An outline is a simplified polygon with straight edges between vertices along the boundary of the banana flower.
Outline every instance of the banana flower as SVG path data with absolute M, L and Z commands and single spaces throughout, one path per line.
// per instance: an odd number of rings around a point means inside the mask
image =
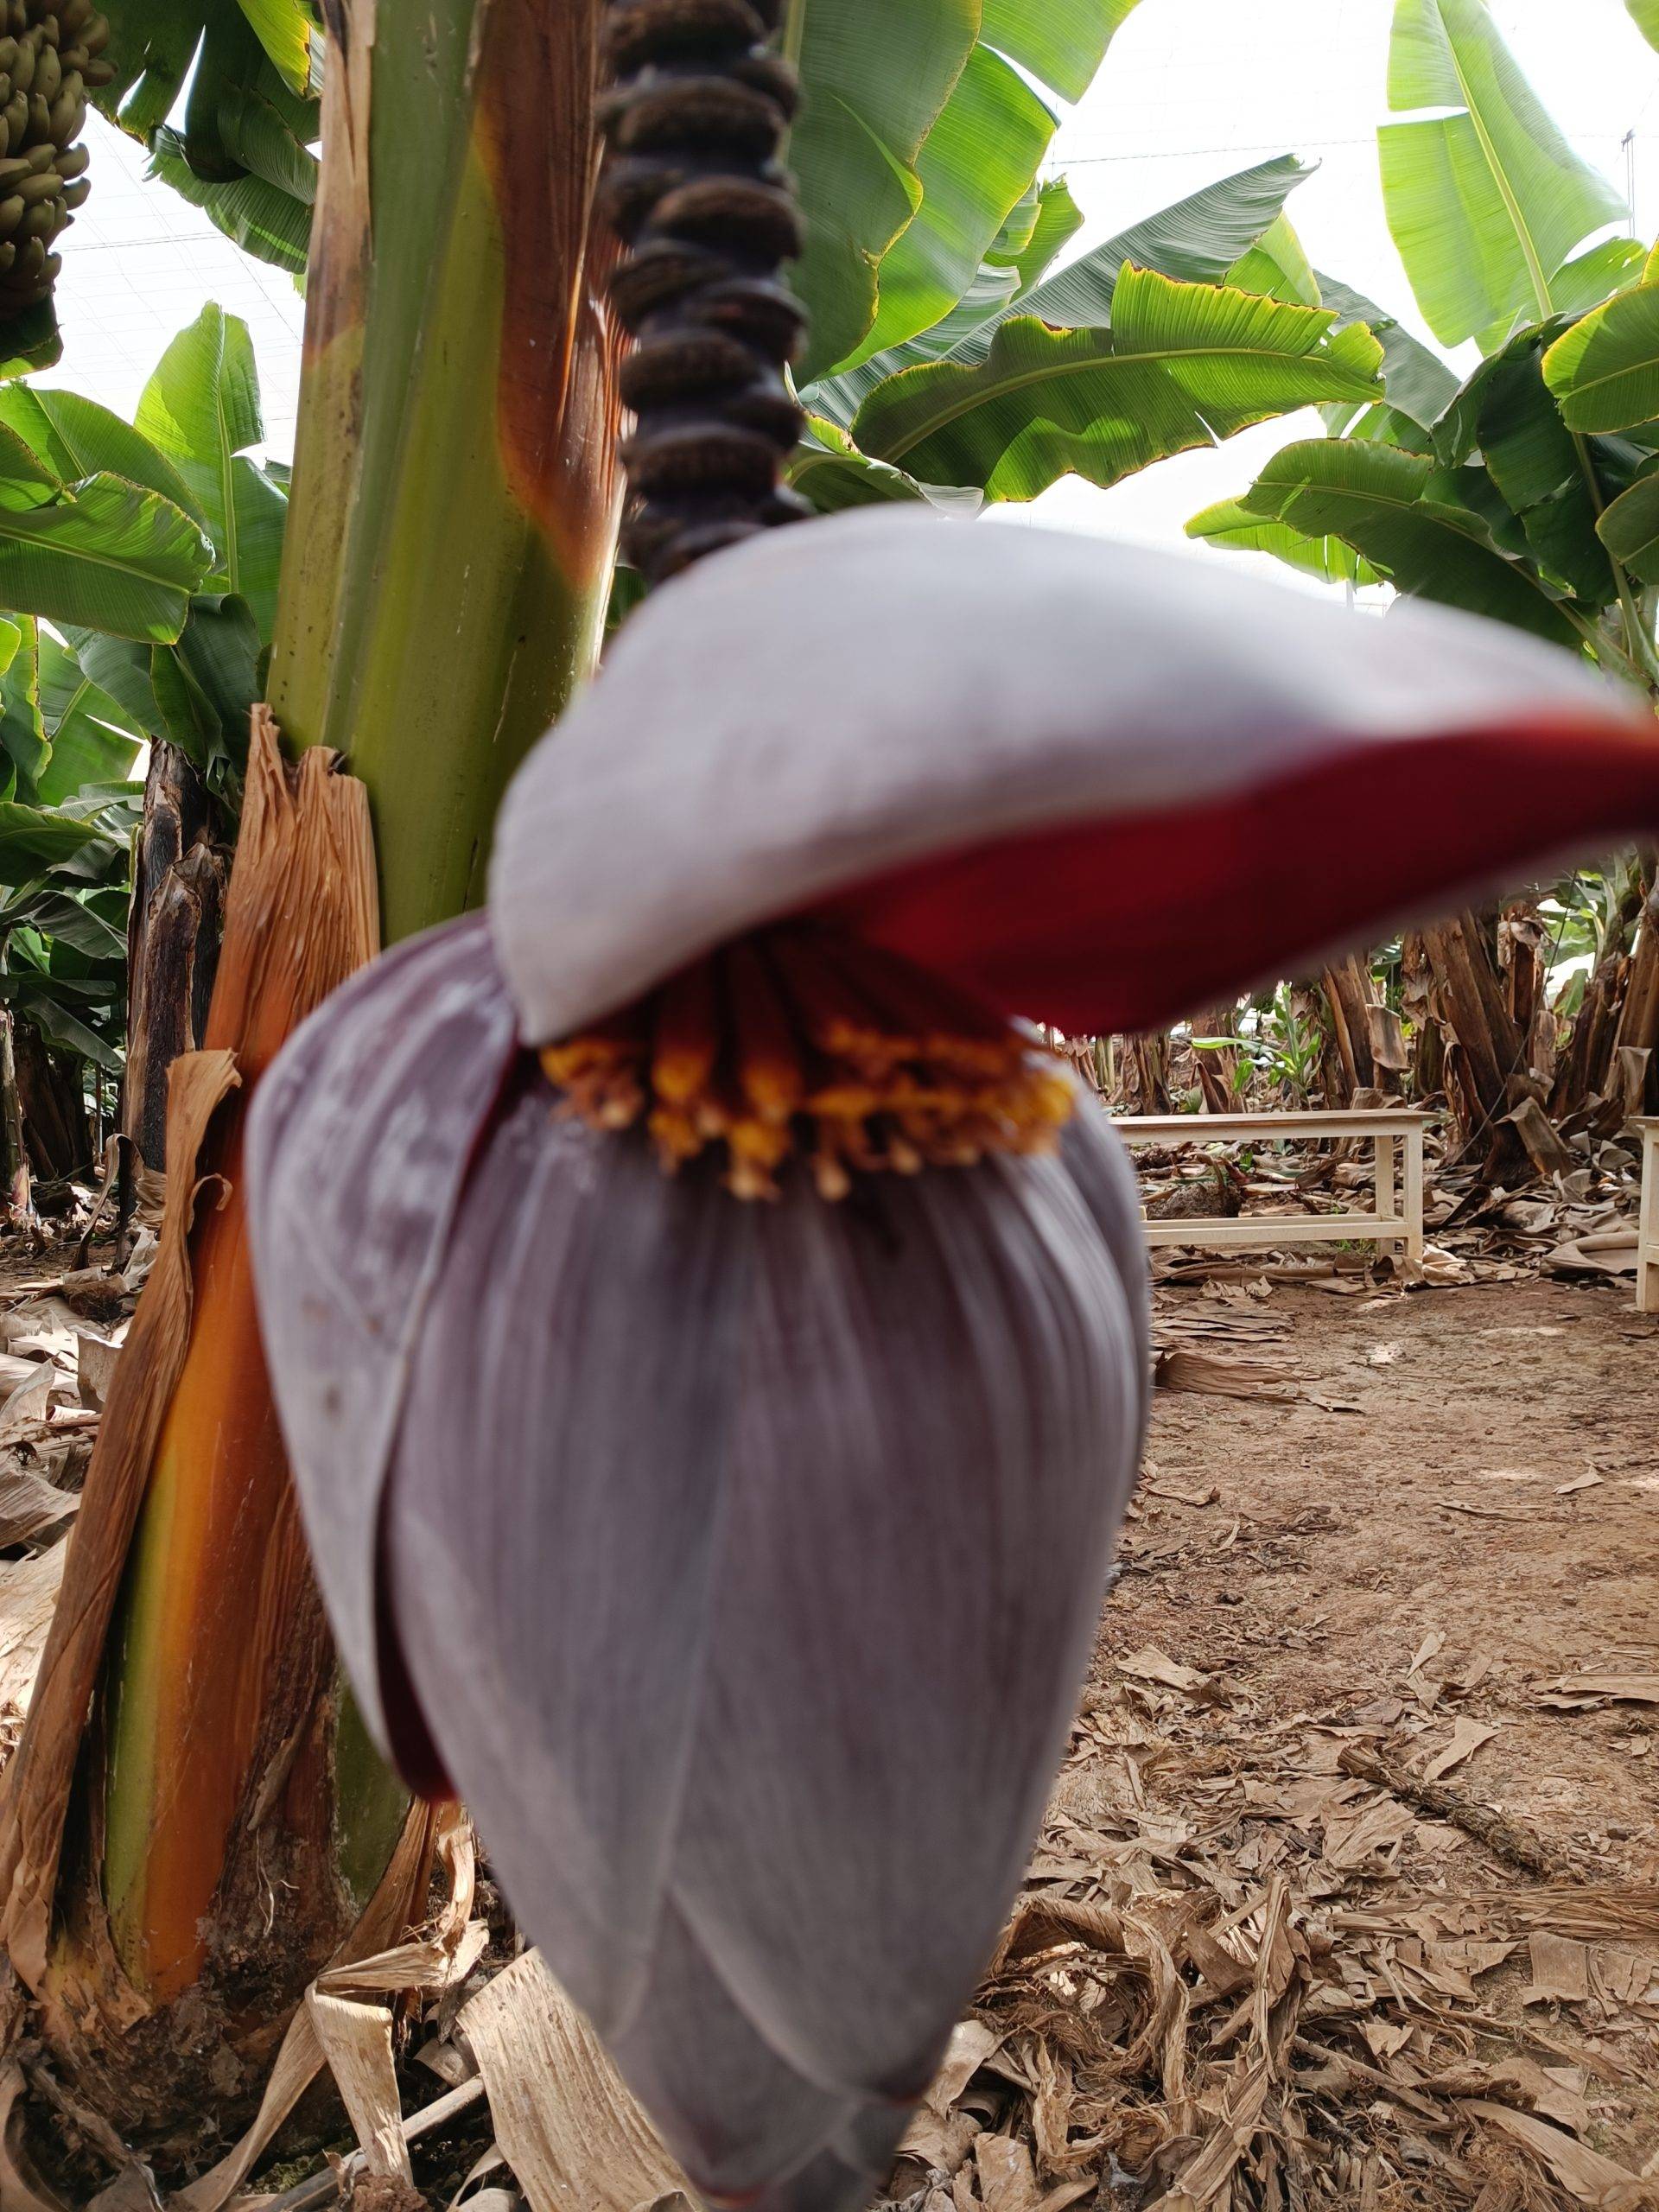
M 886 509 L 752 540 L 672 583 L 629 622 L 600 678 L 523 768 L 501 817 L 487 912 L 401 946 L 342 990 L 296 1035 L 260 1089 L 250 1138 L 255 1254 L 271 1373 L 327 1602 L 370 1723 L 417 1787 L 464 1794 L 524 1929 L 590 2018 L 696 2187 L 715 2202 L 852 2212 L 877 2190 L 1013 1901 L 1085 1672 L 1147 1414 L 1148 1297 L 1134 1186 L 1109 1124 L 1021 1022 L 1092 1034 L 1159 1025 L 1404 918 L 1659 825 L 1659 731 L 1564 653 L 1472 617 L 1411 605 L 1378 619 L 1178 556 Z

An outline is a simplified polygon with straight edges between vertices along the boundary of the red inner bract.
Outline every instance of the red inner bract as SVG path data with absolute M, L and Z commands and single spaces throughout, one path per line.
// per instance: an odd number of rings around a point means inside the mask
M 1542 723 L 1356 745 L 1300 773 L 1188 806 L 1038 831 L 931 858 L 837 894 L 816 909 L 874 944 L 931 969 L 1005 1011 L 1050 1021 L 1074 1034 L 1109 1034 L 1162 1027 L 1232 991 L 1309 966 L 1318 956 L 1414 912 L 1427 917 L 1553 861 L 1659 829 L 1659 738 L 1608 721 Z

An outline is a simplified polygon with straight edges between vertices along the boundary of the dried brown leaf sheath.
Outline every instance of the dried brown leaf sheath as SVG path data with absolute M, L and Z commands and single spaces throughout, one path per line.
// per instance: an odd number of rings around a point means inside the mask
M 204 1050 L 175 1063 L 169 1094 L 168 1193 L 160 1250 L 114 1378 L 66 1567 L 64 1587 L 20 1748 L 8 1771 L 0 1866 L 4 1937 L 21 1975 L 35 1988 L 43 1979 L 67 1803 L 111 1621 L 164 1427 L 185 1415 L 175 1399 L 190 1357 L 194 1290 L 204 1238 L 240 1243 L 240 1194 L 226 1173 L 239 1156 L 242 1115 L 238 1086 L 261 1071 L 292 1027 L 377 949 L 372 847 L 364 791 L 334 772 L 334 757 L 314 750 L 292 775 L 282 763 L 270 714 L 255 709 L 244 826 L 228 899 L 226 938 Z M 245 1399 L 263 1400 L 267 1393 L 245 1274 L 241 1313 L 221 1313 Z M 261 1587 L 272 1586 L 263 1575 L 251 1592 L 226 1592 L 229 1603 L 243 1602 L 244 1646 Z M 204 1462 L 212 1457 L 211 1438 L 196 1438 Z
M 3 1935 L 14 1964 L 32 1988 L 42 1981 L 63 1822 L 84 1726 L 155 1446 L 188 1347 L 193 1291 L 188 1242 L 200 1202 L 213 1203 L 219 1193 L 193 1173 L 213 1114 L 238 1084 L 232 1054 L 203 1052 L 176 1061 L 169 1088 L 168 1156 L 175 1162 L 156 1257 L 116 1372 L 66 1565 L 62 1591 L 18 1751 L 8 1770 L 0 1871 L 5 1897 Z

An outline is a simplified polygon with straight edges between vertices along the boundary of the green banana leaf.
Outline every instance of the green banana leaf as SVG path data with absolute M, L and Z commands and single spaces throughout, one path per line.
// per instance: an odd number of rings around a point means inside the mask
M 1317 309 L 1323 302 L 1318 282 L 1298 235 L 1287 216 L 1281 213 L 1253 245 L 1228 270 L 1224 280 L 1228 286 Z
M 1605 481 L 1587 442 L 1576 439 L 1565 425 L 1542 376 L 1541 358 L 1560 326 L 1554 323 L 1518 334 L 1501 353 L 1480 365 L 1435 432 L 1437 454 L 1444 466 L 1459 467 L 1478 448 L 1491 480 L 1522 526 L 1528 543 L 1545 575 L 1576 598 L 1593 607 L 1607 604 L 1618 596 L 1617 579 L 1596 527 Z
M 1065 177 L 1037 181 L 1012 215 L 988 257 L 988 265 L 1010 270 L 1014 279 L 1014 296 L 1022 296 L 1039 283 L 1083 224 L 1084 216 Z
M 242 86 L 251 82 L 264 62 L 261 47 L 236 0 L 203 0 L 203 36 L 192 70 L 182 114 L 183 141 L 192 168 L 203 179 L 228 182 L 242 173 L 243 166 L 226 143 L 220 107 Z
M 120 726 L 137 728 L 147 741 L 167 738 L 167 726 L 156 699 L 150 676 L 151 645 L 114 636 L 86 626 L 65 623 L 60 626 L 67 643 L 83 674 L 101 693 L 114 701 L 124 720 Z
M 314 28 L 312 11 L 303 0 L 239 0 L 239 5 L 270 59 L 285 83 L 296 92 L 304 93 L 311 84 Z
M 905 371 L 944 357 L 971 366 L 987 359 L 997 328 L 1014 313 L 1034 315 L 1058 327 L 1101 327 L 1109 324 L 1112 291 L 1126 263 L 1185 281 L 1217 284 L 1280 214 L 1288 193 L 1313 171 L 1287 155 L 1224 179 L 1116 235 L 1050 277 L 1036 253 L 1049 247 L 1049 237 L 1033 237 L 1031 275 L 1011 294 L 1000 294 L 998 282 L 1006 271 L 982 271 L 984 296 L 977 313 L 971 295 L 938 329 L 812 387 L 806 395 L 812 408 L 847 428 L 879 385 Z M 1057 252 L 1071 229 L 1053 238 Z
M 1563 644 L 1577 636 L 1554 594 L 1526 563 L 1505 554 L 1494 534 L 1493 518 L 1468 504 L 1478 493 L 1471 472 L 1440 473 L 1431 460 L 1373 442 L 1324 439 L 1293 443 L 1274 456 L 1240 503 L 1248 512 L 1285 524 L 1307 538 L 1339 537 L 1405 595 L 1427 597 L 1504 620 Z
M 168 345 L 141 394 L 134 426 L 174 466 L 188 486 L 216 549 L 226 557 L 232 507 L 230 474 L 232 458 L 259 442 L 264 434 L 251 336 L 245 323 L 210 302 Z
M 1582 432 L 1619 430 L 1659 419 L 1659 283 L 1642 283 L 1615 296 L 1562 333 L 1544 357 L 1543 375 L 1569 429 Z
M 150 441 L 109 410 L 73 392 L 15 385 L 0 391 L 0 424 L 21 440 L 61 484 L 71 485 L 98 474 L 109 474 L 160 493 L 205 527 L 207 517 L 181 474 Z
M 190 594 L 210 572 L 211 551 L 200 529 L 183 511 L 156 493 L 101 472 L 56 501 L 21 512 L 0 509 L 0 606 L 130 639 L 168 643 L 182 629 Z
M 67 1003 L 70 995 L 60 980 L 19 969 L 0 976 L 0 999 L 37 1028 L 48 1044 L 119 1076 L 124 1064 L 122 1053 Z M 105 1012 L 110 1011 L 111 990 L 108 987 L 96 995 Z M 0 855 L 4 855 L 4 831 L 0 828 Z M 3 880 L 4 859 L 0 857 L 0 880 Z
M 1582 315 L 1640 280 L 1648 257 L 1647 249 L 1635 238 L 1618 237 L 1603 240 L 1566 264 L 1551 283 L 1551 302 L 1555 313 L 1567 316 Z
M 219 119 L 224 143 L 234 159 L 272 189 L 309 208 L 316 199 L 321 162 L 312 149 L 321 124 L 318 104 L 284 99 L 274 73 L 268 69 L 257 75 L 253 85 L 227 86 L 219 101 Z
M 1383 350 L 1383 378 L 1389 405 L 1426 431 L 1430 429 L 1458 393 L 1459 381 L 1455 372 L 1376 302 L 1323 270 L 1314 272 L 1324 305 L 1338 312 L 1338 327 L 1355 321 L 1363 322 L 1378 340 Z
M 1058 331 L 1024 315 L 1001 326 L 986 361 L 976 368 L 950 362 L 912 370 L 882 385 L 861 407 L 852 432 L 860 448 L 930 482 L 982 487 L 990 499 L 1029 499 L 1069 472 L 1105 486 L 1156 459 L 1230 435 L 1249 425 L 1307 404 L 1380 397 L 1382 349 L 1362 326 L 1333 334 L 1331 314 L 1126 268 L 1115 289 L 1111 329 Z
M 1118 233 L 1026 293 L 1018 309 L 1059 328 L 1096 328 L 1110 322 L 1113 295 L 1123 268 L 1131 266 L 1188 283 L 1221 285 L 1232 265 L 1250 251 L 1279 218 L 1291 192 L 1314 172 L 1294 156 L 1284 155 L 1227 176 Z M 960 349 L 958 358 L 971 361 L 989 350 L 988 333 L 977 344 Z
M 1339 537 L 1310 537 L 1287 524 L 1252 512 L 1236 499 L 1216 503 L 1192 518 L 1185 526 L 1185 535 L 1226 550 L 1268 553 L 1295 569 L 1329 582 L 1362 587 L 1381 583 L 1387 580 Z
M 1535 321 L 1552 309 L 1551 282 L 1591 232 L 1626 215 L 1625 203 L 1612 184 L 1573 153 L 1527 83 L 1480 0 L 1396 0 L 1389 59 L 1389 106 L 1412 119 L 1381 126 L 1379 139 L 1385 211 L 1415 296 L 1434 335 L 1446 345 L 1461 342 L 1522 314 Z
M 233 0 L 158 0 L 140 21 L 129 19 L 130 0 L 118 0 L 112 50 L 118 49 L 118 79 L 102 96 L 107 110 L 150 148 L 150 175 L 168 183 L 248 251 L 297 274 L 303 270 L 320 165 L 313 148 L 320 134 L 320 103 L 310 95 L 311 19 L 300 0 L 251 0 L 245 10 Z M 178 111 L 180 89 L 188 82 L 180 127 L 165 127 Z
M 947 316 L 903 346 L 893 349 L 866 365 L 887 375 L 924 360 L 946 358 L 987 324 L 1005 314 L 1040 282 L 1061 251 L 1081 226 L 1084 218 L 1064 178 L 1033 181 L 1010 214 L 969 289 Z
M 203 594 L 192 601 L 188 619 L 176 643 L 153 649 L 149 680 L 168 738 L 193 761 L 209 787 L 236 807 L 248 749 L 251 709 L 262 695 L 259 632 L 246 601 L 232 594 Z
M 982 43 L 976 47 L 920 149 L 916 167 L 922 198 L 914 215 L 880 266 L 876 318 L 846 365 L 850 367 L 928 330 L 947 315 L 969 290 L 1010 215 L 1029 191 L 1054 132 L 1056 117 L 1011 64 Z
M 0 510 L 23 511 L 37 508 L 66 494 L 67 487 L 54 468 L 8 427 L 0 427 Z
M 1644 585 L 1659 584 L 1659 473 L 1641 476 L 1607 506 L 1597 524 L 1601 542 L 1632 577 Z
M 120 782 L 131 775 L 148 734 L 141 723 L 86 674 L 74 653 L 47 631 L 38 632 L 38 673 L 41 716 L 51 748 L 49 761 L 39 779 L 38 794 L 43 804 L 63 804 L 89 786 Z
M 167 184 L 189 203 L 201 209 L 219 230 L 247 252 L 297 276 L 304 274 L 308 257 L 311 212 L 310 205 L 251 175 L 226 183 L 202 181 L 190 167 L 179 132 L 162 128 L 156 132 L 147 175 Z
M 905 343 L 806 387 L 804 395 L 811 410 L 846 429 L 866 398 L 886 378 L 907 368 L 951 356 L 984 327 L 1002 319 L 1022 294 L 1036 284 L 1083 220 L 1064 179 L 1033 184 L 1011 214 L 967 292 L 938 323 Z
M 812 318 L 800 377 L 804 385 L 916 337 L 936 323 L 970 290 L 1002 223 L 1032 183 L 1053 127 L 1053 117 L 1025 80 L 1032 78 L 1066 99 L 1080 99 L 1136 0 L 798 0 L 802 107 L 790 149 L 807 219 L 807 247 L 792 278 Z
M 918 210 L 923 194 L 917 168 L 923 145 L 979 40 L 980 0 L 804 0 L 799 29 L 802 99 L 789 149 L 806 217 L 806 243 L 791 278 L 810 314 L 810 327 L 800 374 L 806 382 L 832 369 L 858 349 L 876 319 L 879 268 Z
M 980 37 L 1071 103 L 1081 99 L 1091 84 L 1113 37 L 1138 4 L 1140 0 L 985 0 Z
M 211 18 L 227 0 L 101 0 L 112 32 L 106 52 L 116 70 L 112 83 L 93 94 L 99 105 L 131 135 L 143 139 L 168 118 L 190 77 Z M 309 91 L 315 19 L 306 0 L 242 0 L 242 13 L 266 55 L 294 93 Z
M 0 674 L 0 785 L 7 798 L 34 804 L 40 802 L 39 779 L 50 759 L 50 748 L 41 714 L 38 658 L 38 626 L 32 619 L 26 617 L 10 626 L 17 631 L 17 643 L 10 653 L 3 674 Z
M 898 502 L 926 502 L 957 514 L 976 513 L 984 502 L 976 492 L 924 485 L 902 470 L 862 454 L 844 430 L 825 417 L 810 417 L 791 462 L 787 480 L 791 487 L 810 501 L 817 512 L 826 515 L 862 506 Z
M 110 22 L 111 36 L 106 53 L 116 71 L 111 83 L 92 93 L 95 103 L 124 130 L 142 140 L 163 122 L 176 104 L 200 42 L 204 22 L 203 0 L 103 0 L 103 10 Z
M 67 860 L 102 838 L 105 833 L 91 822 L 72 819 L 60 812 L 15 801 L 0 801 L 0 884 L 16 885 L 30 880 L 43 869 Z
M 1659 49 L 1659 0 L 1625 0 L 1626 8 L 1632 20 L 1650 45 Z
M 250 332 L 244 322 L 212 303 L 169 345 L 141 395 L 136 426 L 184 480 L 197 512 L 202 513 L 215 555 L 212 580 L 249 601 L 263 639 L 269 639 L 274 614 L 287 506 L 286 495 L 245 453 L 264 437 L 257 369 Z
M 87 897 L 77 897 L 53 887 L 50 878 L 19 888 L 0 908 L 0 935 L 25 926 L 73 950 L 88 962 L 125 962 L 126 932 L 98 912 Z

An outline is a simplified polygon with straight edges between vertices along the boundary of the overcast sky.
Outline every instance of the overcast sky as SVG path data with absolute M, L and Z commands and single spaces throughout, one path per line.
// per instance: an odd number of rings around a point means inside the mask
M 1374 130 L 1382 113 L 1391 0 L 1143 0 L 1115 42 L 1096 87 L 1061 127 L 1052 166 L 1067 175 L 1086 218 L 1083 247 L 1230 171 L 1287 150 L 1321 165 L 1294 197 L 1289 209 L 1313 261 L 1421 327 L 1382 216 Z M 67 244 L 60 298 L 66 357 L 48 381 L 75 386 L 127 415 L 167 340 L 213 298 L 251 324 L 264 384 L 270 451 L 285 457 L 292 443 L 303 302 L 288 276 L 240 253 L 164 186 L 143 183 L 143 154 L 93 118 L 93 192 Z M 1556 119 L 1578 148 L 1631 194 L 1637 233 L 1650 241 L 1659 231 L 1659 59 L 1632 27 L 1621 0 L 1492 0 L 1491 13 Z M 1311 415 L 1263 426 L 1216 449 L 1175 458 L 1106 493 L 1071 479 L 1038 503 L 1044 519 L 1162 543 L 1179 543 L 1185 519 L 1206 504 L 1244 488 L 1274 447 L 1319 428 Z

